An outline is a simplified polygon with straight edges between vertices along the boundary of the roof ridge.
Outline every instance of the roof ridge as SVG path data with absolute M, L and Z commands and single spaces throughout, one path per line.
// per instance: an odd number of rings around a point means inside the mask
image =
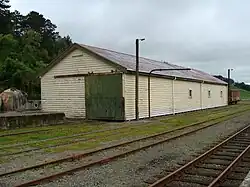
M 114 53 L 122 55 L 126 55 L 125 58 L 127 61 L 131 63 L 133 61 L 130 59 L 126 58 L 126 56 L 128 57 L 132 57 L 134 62 L 136 56 L 134 55 L 122 52 L 115 51 L 111 49 L 107 49 L 105 48 L 88 45 L 85 44 L 75 43 L 82 47 L 87 49 L 95 53 L 101 53 L 100 56 L 102 56 L 107 59 L 110 58 L 102 54 L 103 53 L 107 52 Z M 206 80 L 219 83 L 220 81 L 220 83 L 224 82 L 212 76 L 211 74 L 201 70 L 195 68 L 191 68 L 191 71 L 189 71 L 185 72 L 186 76 L 192 77 L 193 78 L 199 80 Z M 161 61 L 143 57 L 139 57 L 145 61 L 143 62 L 147 61 L 152 65 L 151 61 L 159 64 L 155 66 L 167 65 L 166 64 L 170 66 L 172 68 L 185 68 L 183 65 L 179 65 L 170 63 L 165 61 Z M 119 60 L 117 62 L 113 61 L 114 63 L 118 63 L 118 65 L 120 65 L 127 68 L 126 65 L 122 64 L 123 63 L 119 64 Z M 181 75 L 184 73 L 179 73 L 179 76 L 184 77 L 185 77 L 185 75 Z M 128 67 L 133 69 L 133 67 L 129 67 L 128 65 Z M 97 51 L 100 50 L 99 52 Z M 208 77 L 203 77 L 206 76 Z M 164 69 L 164 66 L 163 67 Z
M 113 52 L 120 54 L 128 55 L 133 57 L 136 58 L 136 57 L 135 55 L 123 52 L 119 52 L 111 49 L 104 48 L 91 45 L 89 45 L 77 43 L 78 44 L 82 46 L 84 46 L 94 48 L 108 51 Z M 166 61 L 161 61 L 152 59 L 145 57 L 140 56 L 139 58 L 142 58 L 147 60 L 154 61 L 159 63 L 163 63 L 175 66 L 180 66 L 178 65 L 177 65 L 170 63 Z

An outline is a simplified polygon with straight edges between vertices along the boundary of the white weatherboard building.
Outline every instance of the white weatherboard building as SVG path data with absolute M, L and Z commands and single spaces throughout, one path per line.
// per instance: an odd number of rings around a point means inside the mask
M 112 120 L 135 120 L 135 56 L 95 47 L 78 44 L 74 44 L 53 61 L 44 71 L 41 75 L 41 91 L 42 109 L 46 111 L 51 111 L 64 112 L 67 118 L 73 118 L 103 119 Z M 140 70 L 139 82 L 139 118 L 145 118 L 149 117 L 149 109 L 151 116 L 157 116 L 196 110 L 223 106 L 227 105 L 227 83 L 224 82 L 206 73 L 194 69 L 182 71 L 167 71 L 155 72 L 151 75 L 150 84 L 150 108 L 148 98 L 148 80 L 149 72 L 154 69 L 177 68 L 184 68 L 179 66 L 163 62 L 156 61 L 145 58 L 139 58 L 140 63 L 139 72 Z

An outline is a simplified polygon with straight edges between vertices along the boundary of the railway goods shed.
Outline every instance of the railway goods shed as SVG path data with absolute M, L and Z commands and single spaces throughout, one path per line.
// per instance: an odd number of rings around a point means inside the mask
M 96 47 L 78 44 L 75 43 L 63 53 L 56 58 L 41 74 L 41 91 L 42 109 L 46 111 L 51 111 L 64 112 L 67 118 L 72 118 L 104 119 L 107 120 L 132 120 L 136 118 L 135 109 L 135 78 L 136 60 L 135 56 Z M 139 69 L 139 118 L 146 118 L 150 116 L 157 116 L 222 106 L 227 105 L 227 83 L 224 82 L 204 72 L 194 69 L 178 71 L 156 71 L 152 73 L 149 80 L 149 72 L 154 69 L 161 69 L 184 68 L 179 66 L 164 62 L 157 61 L 141 57 Z M 147 83 L 150 79 L 150 84 Z

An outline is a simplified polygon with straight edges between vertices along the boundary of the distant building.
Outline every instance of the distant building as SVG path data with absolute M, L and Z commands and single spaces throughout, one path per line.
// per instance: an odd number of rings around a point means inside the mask
M 64 112 L 66 117 L 73 118 L 103 119 L 112 120 L 131 120 L 135 119 L 135 56 L 95 47 L 77 44 L 73 44 L 72 46 L 54 60 L 44 71 L 41 76 L 41 89 L 42 109 L 46 111 L 51 111 Z M 164 62 L 157 61 L 140 57 L 139 96 L 139 118 L 148 118 L 150 109 L 151 116 L 157 116 L 222 106 L 227 105 L 227 83 L 220 80 L 204 72 L 194 69 L 182 71 L 169 71 L 155 72 L 151 75 L 150 88 L 150 108 L 148 101 L 148 75 L 151 70 L 157 68 L 182 68 L 182 67 Z

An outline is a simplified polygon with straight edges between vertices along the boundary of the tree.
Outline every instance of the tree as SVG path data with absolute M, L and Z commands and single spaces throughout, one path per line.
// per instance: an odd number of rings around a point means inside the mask
M 230 84 L 233 84 L 235 87 L 249 91 L 250 91 L 250 85 L 243 83 L 245 82 L 238 83 L 240 82 L 236 82 L 232 79 L 230 79 Z M 213 77 L 215 77 L 223 81 L 228 82 L 228 78 L 226 78 L 220 75 L 216 75 Z
M 68 36 L 61 38 L 60 36 L 56 41 L 56 55 L 57 55 L 63 51 L 72 44 L 72 41 L 70 37 Z
M 9 1 L 10 0 L 0 0 L 0 11 L 2 9 L 6 9 L 10 8 L 10 5 L 8 5 Z
M 6 34 L 10 32 L 11 26 L 10 15 L 10 11 L 8 10 L 10 7 L 10 5 L 8 5 L 9 1 L 10 0 L 0 0 L 0 34 Z
M 56 52 L 55 46 L 55 42 L 59 37 L 59 36 L 58 32 L 55 31 L 56 27 L 56 25 L 52 24 L 50 20 L 49 19 L 45 19 L 43 15 L 38 13 L 38 12 L 33 11 L 28 14 L 28 15 L 24 17 L 24 20 L 22 24 L 24 29 L 29 30 L 27 29 L 31 29 L 35 31 L 40 34 L 42 38 L 41 43 L 42 48 L 49 49 L 48 52 L 50 59 L 51 60 Z
M 22 26 L 24 18 L 24 16 L 19 13 L 21 12 L 15 11 L 10 13 L 11 25 L 12 34 L 16 37 L 17 37 L 17 38 L 22 36 L 23 35 L 25 30 Z
M 214 77 L 215 77 L 227 83 L 228 83 L 228 78 L 226 78 L 220 75 L 214 75 Z M 232 79 L 230 79 L 230 84 L 233 84 L 234 82 L 234 80 Z
M 2 35 L 1 33 L 0 38 L 0 73 L 1 71 L 0 78 L 0 82 L 2 83 L 2 87 L 10 87 L 19 84 L 21 84 L 20 79 L 21 81 L 20 71 L 22 71 L 24 67 L 22 63 L 23 62 L 19 62 L 17 50 L 18 52 L 18 41 L 14 39 L 13 35 L 10 34 L 6 35 Z
M 61 37 L 56 30 L 57 27 L 48 19 L 47 19 L 40 13 L 33 11 L 26 15 L 22 15 L 17 10 L 12 12 L 10 10 L 9 0 L 0 0 L 0 73 L 0 90 L 10 87 L 15 87 L 24 91 L 28 92 L 31 97 L 39 99 L 40 91 L 40 80 L 36 78 L 38 73 L 42 69 L 55 57 L 62 51 L 72 44 L 71 38 L 69 36 Z

